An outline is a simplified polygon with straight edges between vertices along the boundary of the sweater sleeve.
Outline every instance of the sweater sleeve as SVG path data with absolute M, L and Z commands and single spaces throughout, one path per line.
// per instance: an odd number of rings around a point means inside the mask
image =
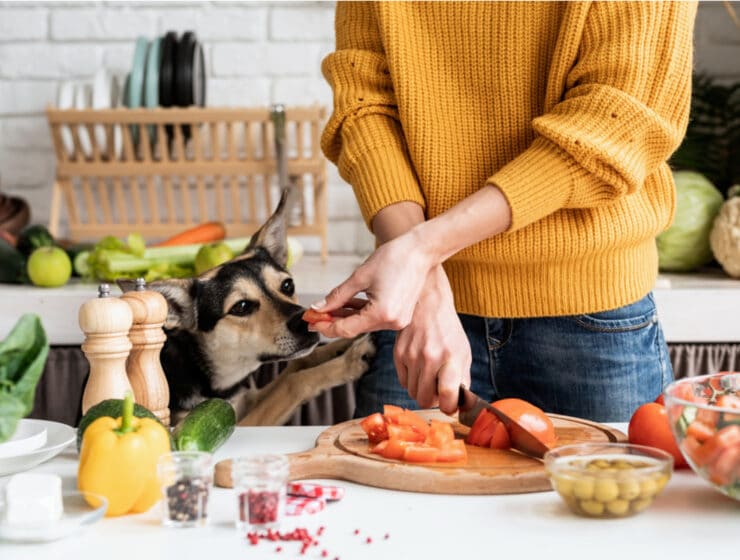
M 374 4 L 367 2 L 338 2 L 335 16 L 336 38 L 336 50 L 324 59 L 321 70 L 334 92 L 333 112 L 322 134 L 321 147 L 328 159 L 335 163 L 342 178 L 352 185 L 364 218 L 369 228 L 373 218 L 382 208 L 401 201 L 413 201 L 425 208 L 425 202 L 412 166 L 401 124 L 391 77 L 377 24 Z
M 691 90 L 693 25 L 697 7 L 695 2 L 594 2 L 588 10 L 575 63 L 568 73 L 564 97 L 545 114 L 532 122 L 536 137 L 530 147 L 490 177 L 487 183 L 499 187 L 506 196 L 512 211 L 512 222 L 509 231 L 517 230 L 560 209 L 597 207 L 611 204 L 620 198 L 638 191 L 646 179 L 678 147 L 688 124 Z

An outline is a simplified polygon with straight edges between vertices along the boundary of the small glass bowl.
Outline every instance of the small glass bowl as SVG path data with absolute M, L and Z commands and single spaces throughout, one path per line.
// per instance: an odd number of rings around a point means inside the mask
M 673 458 L 670 454 L 651 447 L 618 443 L 585 443 L 564 446 L 553 449 L 544 455 L 545 466 L 553 487 L 573 512 L 583 516 L 601 518 L 618 518 L 630 516 L 645 510 L 668 483 L 673 469 Z
M 740 408 L 740 372 L 721 372 L 716 374 L 686 378 L 675 381 L 665 388 L 664 395 L 667 415 L 679 448 L 693 470 L 714 488 L 724 494 L 740 501 Z
M 236 492 L 237 505 L 236 526 L 239 531 L 243 532 L 252 530 L 273 529 L 279 527 L 285 509 L 286 487 L 289 475 L 289 463 L 286 455 L 274 454 L 238 457 L 232 462 L 232 478 Z
M 165 526 L 172 527 L 189 527 L 202 526 L 207 523 L 207 507 L 212 481 L 212 457 L 210 453 L 193 451 L 182 451 L 169 453 L 161 456 L 158 462 L 157 470 L 162 490 L 162 521 Z

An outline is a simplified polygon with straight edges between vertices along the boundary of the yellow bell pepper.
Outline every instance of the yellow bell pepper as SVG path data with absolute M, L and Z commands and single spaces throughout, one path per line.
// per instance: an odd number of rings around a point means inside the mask
M 78 471 L 78 490 L 104 496 L 109 501 L 105 516 L 116 516 L 147 511 L 162 497 L 157 475 L 157 462 L 160 456 L 170 452 L 169 435 L 165 427 L 153 419 L 133 417 L 133 398 L 129 392 L 124 400 L 122 416 L 116 419 L 109 417 L 101 417 L 92 422 L 84 433 L 81 449 L 81 456 Z M 86 500 L 92 505 L 97 505 L 92 497 Z

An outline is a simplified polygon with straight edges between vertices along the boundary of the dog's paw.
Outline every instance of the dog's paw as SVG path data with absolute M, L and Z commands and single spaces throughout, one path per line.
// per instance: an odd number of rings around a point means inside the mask
M 348 380 L 354 380 L 358 378 L 366 372 L 369 366 L 370 361 L 375 354 L 375 346 L 370 335 L 365 334 L 353 340 L 352 344 L 343 356 L 346 363 L 347 374 Z

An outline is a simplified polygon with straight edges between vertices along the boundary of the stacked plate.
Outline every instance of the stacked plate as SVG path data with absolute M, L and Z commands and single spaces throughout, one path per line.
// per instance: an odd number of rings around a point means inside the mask
M 131 69 L 122 81 L 102 68 L 96 74 L 92 84 L 84 83 L 64 82 L 59 89 L 57 104 L 60 109 L 106 109 L 118 107 L 140 108 L 204 106 L 206 82 L 204 51 L 194 32 L 188 31 L 179 36 L 175 31 L 169 31 L 163 36 L 150 40 L 140 36 L 136 41 Z M 83 156 L 90 159 L 93 154 L 93 141 L 104 156 L 112 152 L 114 159 L 119 159 L 122 151 L 122 132 L 120 126 L 114 126 L 112 135 L 108 135 L 103 125 L 95 125 L 93 138 L 85 125 L 78 125 L 76 137 Z M 65 149 L 71 156 L 76 150 L 72 130 L 64 125 L 61 129 L 61 139 Z M 131 125 L 131 133 L 134 146 L 138 145 L 141 133 L 139 125 Z M 156 128 L 149 124 L 147 130 L 151 144 L 155 145 L 157 141 Z M 183 125 L 183 133 L 187 139 L 190 135 L 189 127 Z M 172 137 L 172 127 L 167 127 L 168 138 Z M 113 143 L 111 151 L 108 145 L 109 139 Z

